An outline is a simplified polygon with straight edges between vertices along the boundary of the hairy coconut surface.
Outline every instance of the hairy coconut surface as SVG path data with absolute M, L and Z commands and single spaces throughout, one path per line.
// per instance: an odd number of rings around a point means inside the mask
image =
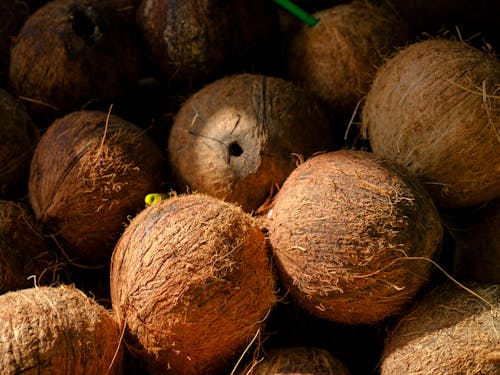
M 148 207 L 133 219 L 120 239 L 113 254 L 111 268 L 111 295 L 113 308 L 122 326 L 126 327 L 125 340 L 127 346 L 145 365 L 152 374 L 177 373 L 182 374 L 219 373 L 245 347 L 260 328 L 276 298 L 274 293 L 275 281 L 266 249 L 265 238 L 258 223 L 238 207 L 210 196 L 194 194 L 178 196 Z
M 286 348 L 275 348 L 266 353 L 263 359 L 242 373 L 246 375 L 322 375 L 328 374 L 337 375 L 349 375 L 349 372 L 343 363 L 326 350 L 318 347 L 290 347 Z
M 316 95 L 328 108 L 336 113 L 351 115 L 360 99 L 367 93 L 378 66 L 382 65 L 384 57 L 395 52 L 395 47 L 404 43 L 407 39 L 404 25 L 390 10 L 365 1 L 354 1 L 348 4 L 339 4 L 313 14 L 319 21 L 313 28 L 305 24 L 295 35 L 288 48 L 288 66 L 289 76 Z
M 500 194 L 500 61 L 496 58 L 459 42 L 436 39 L 415 43 L 401 51 L 391 59 L 380 69 L 367 97 L 362 114 L 362 128 L 374 152 L 397 162 L 419 177 L 428 189 L 437 205 L 450 208 L 474 206 L 494 198 Z
M 27 187 L 29 168 L 33 153 L 40 136 L 38 129 L 34 124 L 22 103 L 15 98 L 7 91 L 0 89 L 0 136 L 2 141 L 0 143 L 0 197 L 19 196 L 27 191 Z
M 83 375 L 122 374 L 123 351 L 121 348 L 119 327 L 108 311 L 74 287 L 68 286 L 31 288 L 7 293 L 0 296 L 0 372 L 5 375 L 24 374 Z
M 24 204 L 12 201 L 0 200 L 0 293 L 30 287 L 34 285 L 41 285 L 53 282 L 57 265 L 50 243 L 42 234 L 32 214 Z
M 397 165 L 368 152 L 344 150 L 322 154 L 309 159 L 292 172 L 277 195 L 270 217 L 269 237 L 277 263 L 282 282 L 299 305 L 320 317 L 343 323 L 374 323 L 399 312 L 424 284 L 430 275 L 432 264 L 425 260 L 435 256 L 442 239 L 443 231 L 440 218 L 430 197 L 424 188 Z
M 438 286 L 420 299 L 399 321 L 390 334 L 384 350 L 380 371 L 381 375 L 417 374 L 421 375 L 436 373 L 444 375 L 460 374 L 467 375 L 494 375 L 500 373 L 500 285 L 484 284 L 466 284 L 472 293 L 450 282 Z
M 12 48 L 9 75 L 11 84 L 16 94 L 25 97 L 31 111 L 38 113 L 63 115 L 71 111 L 79 109 L 91 100 L 104 100 L 118 97 L 135 85 L 138 74 L 138 49 L 133 30 L 127 23 L 120 22 L 119 13 L 106 7 L 104 2 L 96 0 L 53 0 L 42 6 L 27 20 L 17 36 Z
M 158 76 L 172 85 L 183 90 L 190 89 L 195 90 L 202 85 L 231 73 L 247 71 L 267 72 L 270 66 L 274 65 L 279 47 L 279 20 L 273 4 L 265 0 L 151 0 L 143 0 L 137 14 L 137 21 L 152 63 L 158 71 Z
M 135 215 L 144 205 L 144 196 L 149 193 L 160 191 L 166 172 L 165 160 L 162 151 L 150 137 L 140 128 L 116 116 L 97 111 L 77 111 L 69 114 L 53 123 L 43 135 L 35 151 L 31 165 L 29 187 L 29 198 L 35 214 L 45 230 L 54 235 L 61 243 L 65 251 L 78 263 L 108 263 L 115 244 L 122 232 L 129 215 Z
M 226 77 L 209 84 L 190 97 L 182 106 L 175 119 L 168 141 L 168 154 L 178 189 L 202 192 L 241 205 L 246 212 L 258 208 L 276 185 L 280 185 L 294 168 L 301 157 L 307 157 L 318 151 L 333 150 L 336 143 L 332 125 L 324 112 L 313 98 L 302 89 L 287 80 L 263 75 L 241 74 Z

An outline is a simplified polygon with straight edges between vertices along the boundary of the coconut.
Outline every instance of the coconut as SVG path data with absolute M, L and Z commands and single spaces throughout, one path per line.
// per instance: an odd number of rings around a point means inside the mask
M 470 207 L 500 196 L 500 61 L 494 57 L 459 42 L 444 40 L 428 40 L 410 45 L 388 61 L 378 73 L 369 93 L 362 112 L 362 128 L 374 152 L 405 166 L 412 173 L 418 176 L 427 188 L 438 206 L 450 208 Z
M 132 220 L 120 239 L 113 254 L 111 266 L 111 296 L 114 311 L 125 331 L 125 342 L 134 355 L 140 358 L 151 374 L 162 374 L 168 372 L 183 374 L 204 374 L 219 373 L 250 343 L 252 338 L 260 329 L 276 298 L 274 293 L 275 281 L 266 249 L 266 242 L 260 226 L 253 218 L 236 206 L 213 197 L 195 194 L 177 196 L 147 207 Z
M 122 374 L 123 353 L 121 349 L 120 332 L 117 324 L 108 311 L 86 296 L 76 288 L 68 286 L 31 288 L 7 293 L 0 296 L 0 373 L 5 374 L 44 374 L 63 375 Z
M 12 201 L 0 200 L 0 294 L 8 291 L 26 288 L 35 285 L 48 284 L 52 282 L 57 268 L 53 251 L 49 242 L 42 234 L 35 221 L 33 215 L 24 204 Z
M 53 123 L 43 135 L 35 151 L 31 165 L 29 184 L 29 198 L 37 219 L 43 226 L 45 231 L 55 236 L 69 256 L 77 263 L 108 263 L 115 244 L 122 232 L 128 216 L 133 216 L 144 207 L 144 196 L 151 192 L 161 191 L 161 184 L 165 177 L 166 171 L 165 161 L 161 150 L 153 140 L 140 128 L 117 116 L 98 111 L 77 111 L 69 114 Z
M 424 188 L 402 168 L 369 152 L 343 150 L 319 155 L 309 159 L 292 172 L 277 195 L 273 208 L 269 215 L 269 236 L 282 282 L 299 305 L 313 314 L 336 322 L 352 324 L 373 323 L 398 313 L 404 305 L 412 299 L 429 278 L 432 267 L 430 260 L 436 255 L 442 240 L 443 232 L 440 218 L 430 197 Z
M 186 188 L 211 195 L 240 205 L 247 211 L 254 210 L 261 205 L 275 185 L 280 185 L 294 168 L 301 157 L 307 157 L 318 151 L 335 149 L 335 137 L 328 118 L 313 98 L 300 88 L 287 80 L 263 75 L 241 74 L 223 78 L 208 85 L 190 97 L 182 106 L 175 119 L 168 141 L 168 154 L 178 189 L 182 191 Z
M 203 85 L 228 74 L 246 71 L 266 72 L 273 71 L 279 46 L 279 20 L 273 4 L 265 0 L 205 0 L 201 1 L 187 0 L 143 0 L 137 14 L 137 22 L 141 31 L 145 46 L 158 77 L 180 91 L 195 90 Z
M 2 140 L 0 144 L 0 197 L 19 196 L 27 190 L 28 175 L 30 162 L 35 148 L 40 136 L 39 131 L 32 121 L 24 106 L 7 91 L 0 89 L 0 136 Z
M 289 76 L 309 90 L 333 112 L 345 115 L 351 115 L 360 99 L 367 93 L 378 65 L 382 65 L 384 56 L 392 54 L 396 47 L 404 43 L 407 38 L 404 24 L 388 9 L 363 1 L 353 1 L 352 3 L 336 5 L 313 14 L 319 21 L 313 28 L 305 24 L 295 35 L 288 48 L 288 66 Z
M 53 0 L 42 6 L 27 20 L 17 36 L 12 48 L 9 75 L 11 84 L 16 94 L 25 97 L 31 111 L 45 116 L 62 115 L 81 108 L 90 101 L 106 100 L 121 96 L 136 84 L 138 73 L 138 51 L 136 38 L 130 25 L 119 21 L 118 12 L 102 5 L 106 3 L 95 0 Z
M 438 373 L 444 375 L 458 374 L 469 375 L 475 374 L 492 375 L 500 373 L 500 285 L 476 284 L 467 284 L 468 291 L 449 282 L 438 286 L 421 298 L 399 321 L 390 334 L 386 343 L 381 364 L 381 375 L 400 374 L 425 374 Z

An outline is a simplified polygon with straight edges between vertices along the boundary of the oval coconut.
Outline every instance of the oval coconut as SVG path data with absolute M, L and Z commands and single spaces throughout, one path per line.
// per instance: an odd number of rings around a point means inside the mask
M 28 98 L 29 110 L 47 117 L 64 114 L 79 109 L 90 101 L 112 99 L 124 94 L 136 84 L 138 73 L 138 59 L 139 53 L 136 39 L 132 28 L 120 20 L 115 9 L 109 9 L 99 0 L 53 0 L 44 5 L 28 18 L 16 38 L 12 46 L 9 76 L 11 84 L 16 94 Z
M 0 294 L 8 291 L 26 288 L 36 285 L 51 283 L 55 274 L 57 264 L 50 244 L 42 234 L 32 214 L 24 204 L 13 201 L 0 200 Z
M 15 195 L 19 196 L 27 191 L 28 176 L 31 159 L 35 148 L 40 136 L 39 131 L 32 121 L 24 106 L 7 91 L 0 89 L 0 137 L 2 141 L 0 144 L 0 197 L 7 197 Z
M 137 12 L 137 21 L 152 65 L 156 68 L 158 77 L 177 89 L 184 91 L 197 89 L 207 83 L 230 74 L 246 71 L 267 72 L 273 69 L 279 49 L 279 20 L 273 4 L 265 0 L 143 0 Z
M 451 283 L 446 283 L 438 286 L 421 298 L 399 321 L 388 337 L 384 350 L 380 370 L 381 375 L 419 374 L 466 375 L 495 375 L 500 373 L 500 285 L 472 284 L 466 285 L 475 295 L 466 290 Z
M 459 42 L 443 40 L 428 40 L 410 45 L 392 58 L 380 69 L 367 97 L 362 114 L 362 125 L 365 136 L 369 139 L 373 151 L 406 167 L 424 183 L 438 206 L 453 208 L 474 206 L 494 198 L 500 194 L 500 61 L 496 58 Z
M 160 191 L 162 182 L 166 173 L 166 166 L 162 151 L 142 129 L 116 116 L 97 111 L 80 111 L 71 113 L 53 123 L 43 135 L 35 151 L 31 165 L 29 185 L 29 198 L 36 217 L 46 230 L 60 240 L 65 251 L 77 262 L 90 263 L 108 263 L 115 244 L 122 232 L 128 216 L 134 215 L 144 207 L 144 196 L 151 192 Z
M 270 217 L 269 237 L 283 284 L 298 304 L 319 317 L 343 323 L 373 323 L 398 313 L 405 304 L 410 301 L 430 276 L 432 264 L 420 258 L 434 258 L 442 241 L 443 231 L 440 218 L 430 197 L 424 188 L 404 170 L 393 163 L 367 152 L 357 151 L 338 151 L 318 155 L 308 160 L 292 172 L 277 195 Z
M 367 93 L 378 66 L 382 65 L 384 57 L 395 52 L 396 47 L 407 41 L 405 25 L 388 9 L 365 1 L 354 1 L 348 4 L 339 4 L 313 14 L 319 21 L 313 28 L 305 24 L 295 35 L 288 48 L 288 66 L 289 76 L 310 91 L 333 112 L 344 115 L 351 115 L 360 99 Z
M 121 348 L 119 327 L 108 311 L 78 290 L 69 286 L 31 288 L 7 293 L 0 296 L 0 373 L 7 375 L 21 374 L 84 375 L 121 374 L 124 356 Z
M 276 299 L 274 292 L 275 282 L 267 252 L 265 238 L 258 223 L 238 207 L 215 198 L 202 195 L 185 195 L 172 198 L 146 208 L 134 218 L 123 234 L 114 251 L 111 266 L 111 293 L 113 308 L 122 325 L 126 326 L 125 342 L 134 354 L 141 359 L 151 374 L 162 374 L 168 372 L 183 374 L 205 374 L 220 373 L 248 344 L 259 329 Z
M 283 79 L 261 75 L 241 74 L 223 78 L 208 85 L 190 97 L 182 106 L 175 119 L 168 141 L 168 154 L 178 189 L 185 192 L 187 186 L 190 190 L 208 194 L 241 205 L 246 212 L 257 209 L 269 195 L 274 186 L 281 184 L 296 165 L 298 158 L 307 157 L 318 151 L 335 149 L 335 136 L 327 116 L 312 97 L 296 85 Z

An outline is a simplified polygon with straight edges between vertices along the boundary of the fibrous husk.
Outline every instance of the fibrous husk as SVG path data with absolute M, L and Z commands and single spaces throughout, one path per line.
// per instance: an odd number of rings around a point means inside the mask
M 271 190 L 282 183 L 301 158 L 308 157 L 318 151 L 332 150 L 337 147 L 333 128 L 324 111 L 312 97 L 301 88 L 284 79 L 261 75 L 241 74 L 223 78 L 208 85 L 190 97 L 182 106 L 175 119 L 168 141 L 168 153 L 178 189 L 185 192 L 187 186 L 190 190 L 208 194 L 241 205 L 247 212 L 257 209 L 269 195 Z
M 357 104 L 368 91 L 378 66 L 382 65 L 385 56 L 393 54 L 399 46 L 407 41 L 405 26 L 390 10 L 365 1 L 354 1 L 348 4 L 339 4 L 313 14 L 319 21 L 313 28 L 305 24 L 295 35 L 288 48 L 288 69 L 291 79 L 298 82 L 310 91 L 335 114 L 351 115 Z
M 309 159 L 292 172 L 277 195 L 273 208 L 269 215 L 269 237 L 282 281 L 296 302 L 314 315 L 337 322 L 357 324 L 376 322 L 398 313 L 415 295 L 428 280 L 432 267 L 430 260 L 437 254 L 443 235 L 441 220 L 430 197 L 424 188 L 402 168 L 369 152 L 343 150 L 319 155 Z
M 500 61 L 494 57 L 459 42 L 436 39 L 415 43 L 402 50 L 385 64 L 379 71 L 367 97 L 362 114 L 362 125 L 365 136 L 369 139 L 373 151 L 408 168 L 411 173 L 417 175 L 430 192 L 437 206 L 452 208 L 469 207 L 480 204 L 494 198 L 500 194 Z
M 121 374 L 124 356 L 120 341 L 120 332 L 117 323 L 108 311 L 74 287 L 62 285 L 58 287 L 42 287 L 25 289 L 0 295 L 0 373 L 6 375 L 23 374 L 84 375 Z
M 108 117 L 106 113 L 98 111 L 77 111 L 69 114 L 55 121 L 43 135 L 35 151 L 31 165 L 29 187 L 29 198 L 36 217 L 43 226 L 45 230 L 56 237 L 70 257 L 78 263 L 107 263 L 129 215 L 133 216 L 144 207 L 144 196 L 149 193 L 159 191 L 166 174 L 166 167 L 163 153 L 153 140 L 141 128 L 114 115 Z
M 19 192 L 25 193 L 27 189 L 29 167 L 33 153 L 40 136 L 39 131 L 32 121 L 24 106 L 7 91 L 0 89 L 0 135 L 2 140 L 0 144 L 0 197 L 6 198 L 15 195 L 20 195 Z
M 380 371 L 381 375 L 419 374 L 420 375 L 436 373 L 447 375 L 461 374 L 466 375 L 494 375 L 500 373 L 500 285 L 484 284 L 466 284 L 470 291 L 449 282 L 438 286 L 417 301 L 410 310 L 397 323 L 390 333 L 384 351 Z
M 258 223 L 237 206 L 209 196 L 194 194 L 174 197 L 146 208 L 134 218 L 123 234 L 114 251 L 111 266 L 111 293 L 113 308 L 122 326 L 126 327 L 125 342 L 132 353 L 139 358 L 151 374 L 177 373 L 182 374 L 205 374 L 220 373 L 251 340 L 258 332 L 275 301 L 275 281 L 266 250 L 265 238 Z

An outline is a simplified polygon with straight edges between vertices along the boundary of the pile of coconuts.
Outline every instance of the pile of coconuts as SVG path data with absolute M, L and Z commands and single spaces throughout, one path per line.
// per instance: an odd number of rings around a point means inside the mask
M 499 2 L 494 0 L 466 1 L 340 0 L 296 1 L 247 0 L 5 0 L 0 6 L 0 374 L 236 374 L 297 375 L 348 374 L 500 374 L 500 65 Z

